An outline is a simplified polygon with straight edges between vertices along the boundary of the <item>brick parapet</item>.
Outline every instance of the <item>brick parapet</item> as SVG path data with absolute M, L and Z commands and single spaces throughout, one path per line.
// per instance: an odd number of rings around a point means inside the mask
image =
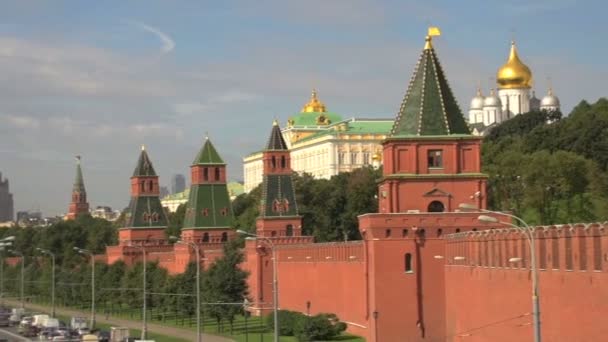
M 538 268 L 542 271 L 587 272 L 608 272 L 608 223 L 603 223 L 586 223 L 540 226 L 532 227 L 534 234 Z M 530 265 L 530 246 L 525 232 L 517 228 L 494 228 L 481 231 L 471 231 L 446 235 L 446 253 L 445 257 L 447 266 L 461 266 L 510 269 L 528 269 Z

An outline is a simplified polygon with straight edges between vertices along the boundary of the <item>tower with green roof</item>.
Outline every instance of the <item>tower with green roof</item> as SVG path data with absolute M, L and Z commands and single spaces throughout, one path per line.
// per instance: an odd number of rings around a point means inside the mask
M 294 236 L 301 236 L 301 228 L 302 218 L 298 212 L 292 176 L 290 152 L 284 139 L 277 121 L 274 121 L 270 136 L 263 154 L 263 175 L 262 196 L 260 214 L 256 222 L 257 235 L 271 237 Z
M 74 219 L 79 216 L 89 214 L 89 205 L 87 201 L 87 195 L 84 183 L 81 165 L 81 157 L 76 155 L 76 175 L 72 191 L 72 195 L 71 200 L 68 211 L 67 218 L 70 219 Z
M 234 234 L 232 227 L 234 219 L 226 179 L 226 165 L 207 136 L 203 146 L 197 155 L 191 167 L 191 184 L 182 231 L 182 239 L 203 243 L 220 243 L 228 241 Z
M 416 66 L 408 88 L 389 135 L 383 144 L 383 158 L 384 162 L 383 175 L 379 188 L 379 209 L 381 213 L 414 212 L 439 212 L 455 210 L 460 203 L 475 201 L 481 208 L 485 205 L 486 185 L 487 176 L 481 173 L 480 152 L 481 138 L 472 135 L 452 92 L 432 44 L 431 36 L 427 36 L 424 48 Z
M 160 201 L 159 194 L 160 189 L 159 182 L 159 178 L 155 171 L 152 163 L 144 146 L 143 146 L 131 179 L 131 197 L 128 209 L 125 214 L 125 226 L 119 230 L 119 240 L 121 244 L 129 244 L 135 241 L 149 243 L 157 242 L 165 239 L 164 232 L 167 226 L 167 218 Z

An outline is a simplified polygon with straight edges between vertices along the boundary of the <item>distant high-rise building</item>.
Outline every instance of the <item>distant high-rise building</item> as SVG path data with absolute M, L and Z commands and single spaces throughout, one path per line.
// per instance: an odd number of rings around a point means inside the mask
M 180 174 L 177 174 L 172 177 L 171 182 L 171 194 L 174 194 L 182 192 L 185 190 L 186 183 L 184 175 Z
M 14 211 L 13 196 L 9 190 L 9 182 L 7 178 L 3 180 L 1 172 L 0 175 L 0 222 L 12 221 L 14 217 Z
M 167 186 L 161 186 L 160 189 L 159 193 L 159 197 L 162 198 L 168 196 L 170 194 Z

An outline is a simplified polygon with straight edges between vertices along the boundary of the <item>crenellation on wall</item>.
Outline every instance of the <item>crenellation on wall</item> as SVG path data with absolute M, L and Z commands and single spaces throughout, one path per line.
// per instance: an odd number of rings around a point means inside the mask
M 603 272 L 608 270 L 608 230 L 605 223 L 581 223 L 579 224 L 553 225 L 532 227 L 534 234 L 538 269 L 545 272 L 557 271 Z M 479 231 L 470 231 L 446 235 L 446 266 L 468 266 L 490 268 L 519 269 L 526 269 L 530 267 L 530 250 L 529 243 L 524 232 L 517 228 L 493 228 Z M 516 257 L 518 260 L 509 260 Z
M 364 262 L 363 241 L 353 241 L 351 242 L 329 243 L 319 243 L 304 245 L 289 245 L 277 247 L 278 261 L 281 262 Z

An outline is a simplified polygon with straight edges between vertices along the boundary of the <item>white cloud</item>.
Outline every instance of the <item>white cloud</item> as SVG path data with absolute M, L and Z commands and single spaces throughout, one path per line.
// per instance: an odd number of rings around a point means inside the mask
M 40 128 L 40 120 L 32 117 L 27 116 L 7 115 L 0 115 L 0 121 L 19 129 L 29 130 L 36 129 Z
M 168 53 L 172 51 L 175 47 L 175 43 L 173 39 L 167 34 L 163 32 L 159 29 L 139 22 L 134 22 L 139 28 L 145 31 L 155 34 L 160 40 L 162 45 L 161 50 L 162 53 Z

